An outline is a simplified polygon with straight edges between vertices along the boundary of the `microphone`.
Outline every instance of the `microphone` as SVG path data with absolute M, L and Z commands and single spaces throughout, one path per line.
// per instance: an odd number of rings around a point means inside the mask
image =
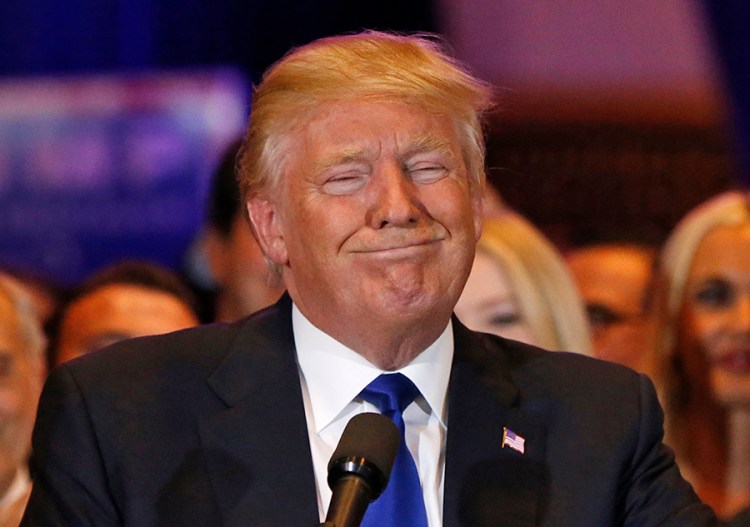
M 380 495 L 387 485 L 395 458 L 400 445 L 400 432 L 394 422 L 389 418 L 377 413 L 363 413 L 355 416 L 348 422 L 337 447 L 328 465 L 328 483 L 333 492 L 325 524 L 337 527 L 359 527 L 369 503 Z

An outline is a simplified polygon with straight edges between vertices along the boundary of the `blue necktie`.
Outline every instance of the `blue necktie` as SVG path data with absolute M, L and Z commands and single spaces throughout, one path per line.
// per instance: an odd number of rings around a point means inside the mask
M 405 436 L 405 427 L 402 413 L 415 399 L 420 394 L 417 388 L 404 374 L 381 374 L 361 392 L 360 397 L 376 406 L 382 414 L 392 419 L 401 431 L 401 441 L 387 487 L 380 497 L 370 503 L 360 527 L 428 527 L 423 496 L 418 474 L 414 460 L 406 445 Z

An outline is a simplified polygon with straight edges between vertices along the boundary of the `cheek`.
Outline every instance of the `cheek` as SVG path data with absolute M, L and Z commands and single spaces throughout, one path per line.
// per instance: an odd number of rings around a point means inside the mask
M 686 340 L 698 345 L 708 354 L 712 352 L 722 335 L 722 322 L 723 318 L 721 312 L 708 312 L 689 308 L 686 312 L 686 316 L 683 319 L 683 330 Z
M 533 345 L 541 345 L 534 336 L 529 325 L 524 322 L 519 323 L 509 327 L 507 337 L 522 342 Z
M 4 384 L 0 389 L 0 422 L 5 434 L 9 428 L 16 428 L 26 422 L 33 420 L 33 415 L 35 407 L 35 398 L 31 390 L 13 383 Z

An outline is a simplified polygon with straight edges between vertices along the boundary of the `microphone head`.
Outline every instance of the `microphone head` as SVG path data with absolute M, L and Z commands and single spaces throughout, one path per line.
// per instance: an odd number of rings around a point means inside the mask
M 337 447 L 328 464 L 328 484 L 332 488 L 339 479 L 346 476 L 354 475 L 363 478 L 372 490 L 372 499 L 377 498 L 385 488 L 388 482 L 390 474 L 401 440 L 401 435 L 395 423 L 388 417 L 375 413 L 363 413 L 355 416 L 347 423 Z

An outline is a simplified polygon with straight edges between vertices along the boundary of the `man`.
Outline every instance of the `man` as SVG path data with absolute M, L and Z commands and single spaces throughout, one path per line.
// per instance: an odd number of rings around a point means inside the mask
M 50 352 L 51 366 L 74 359 L 118 341 L 139 336 L 161 334 L 194 326 L 199 323 L 196 304 L 191 291 L 178 275 L 159 265 L 145 261 L 123 261 L 104 267 L 86 280 L 70 299 L 63 303 L 53 319 Z
M 237 323 L 130 341 L 63 367 L 50 377 L 43 396 L 35 434 L 36 485 L 23 525 L 133 525 L 314 526 L 325 517 L 331 493 L 326 484 L 326 465 L 346 423 L 357 413 L 377 409 L 406 425 L 389 486 L 365 513 L 364 525 L 505 526 L 712 525 L 713 516 L 681 478 L 670 453 L 661 444 L 661 415 L 650 382 L 629 370 L 583 357 L 545 351 L 465 329 L 451 314 L 469 272 L 480 231 L 484 149 L 479 119 L 490 104 L 490 89 L 461 70 L 429 40 L 374 33 L 322 39 L 292 52 L 269 71 L 255 92 L 251 121 L 239 165 L 242 189 L 254 231 L 265 254 L 282 275 L 289 292 L 277 304 Z M 408 511 L 411 519 L 380 520 L 381 515 Z M 410 397 L 382 385 L 395 380 Z M 414 500 L 392 488 L 415 489 Z M 388 408 L 376 395 L 399 402 Z M 394 507 L 382 507 L 384 498 L 395 500 Z
M 214 310 L 214 320 L 224 322 L 234 321 L 277 301 L 284 290 L 279 276 L 271 271 L 255 238 L 248 227 L 244 203 L 240 194 L 234 171 L 236 155 L 240 145 L 239 140 L 227 148 L 214 174 L 209 198 L 207 223 L 200 244 L 206 256 L 211 275 L 217 286 Z
M 589 244 L 570 250 L 566 255 L 566 262 L 585 302 L 592 331 L 595 356 L 610 361 L 626 365 L 638 371 L 644 371 L 648 369 L 645 363 L 651 328 L 648 312 L 650 291 L 656 250 L 647 244 L 611 241 Z
M 32 488 L 27 466 L 31 443 L 31 434 L 39 396 L 45 376 L 44 338 L 38 316 L 34 310 L 31 297 L 23 287 L 8 275 L 0 272 L 0 527 L 17 527 Z

